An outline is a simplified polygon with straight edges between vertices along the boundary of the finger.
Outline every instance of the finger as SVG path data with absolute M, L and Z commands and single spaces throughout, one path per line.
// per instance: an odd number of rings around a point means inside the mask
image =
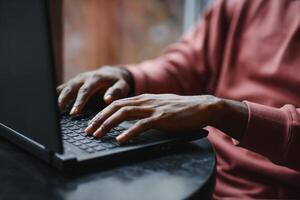
M 146 102 L 147 102 L 148 99 L 152 97 L 147 94 L 142 94 L 140 95 L 128 97 L 123 98 L 122 100 L 127 101 L 135 101 L 137 103 L 142 104 Z
M 78 85 L 76 84 L 70 84 L 63 88 L 58 98 L 58 103 L 61 110 L 63 110 L 71 99 L 75 97 L 76 93 L 76 92 L 80 86 L 78 83 Z
M 66 83 L 59 85 L 56 89 L 57 94 L 60 94 L 62 90 L 66 87 Z
M 119 80 L 112 86 L 108 89 L 104 95 L 104 101 L 108 104 L 112 103 L 113 101 L 127 96 L 129 92 L 129 87 L 127 83 L 123 80 Z
M 127 142 L 134 137 L 145 131 L 150 129 L 153 125 L 154 123 L 154 119 L 150 118 L 145 118 L 147 119 L 143 119 L 134 124 L 132 127 L 125 131 L 116 138 L 116 139 L 119 144 L 123 144 Z
M 104 135 L 119 124 L 125 121 L 131 120 L 134 119 L 139 119 L 143 118 L 148 117 L 151 115 L 152 111 L 153 110 L 148 107 L 143 107 L 131 106 L 127 106 L 129 107 L 124 107 L 122 108 L 112 115 L 101 124 L 100 128 L 99 128 L 95 131 L 93 135 L 96 137 L 100 137 Z M 96 126 L 94 126 L 93 129 L 87 130 L 93 132 L 96 128 Z
M 119 100 L 115 101 L 100 112 L 90 121 L 88 126 L 87 129 L 87 130 L 91 129 L 92 131 L 93 127 L 96 127 L 100 125 L 98 124 L 101 124 L 109 117 L 114 113 L 116 112 L 123 107 L 128 106 L 137 106 L 140 104 L 136 101 L 134 101 L 123 99 L 121 100 Z M 89 134 L 89 132 L 86 133 Z
M 89 79 L 82 85 L 78 91 L 76 99 L 72 108 L 70 112 L 70 115 L 76 115 L 80 113 L 88 101 L 90 97 L 94 94 L 101 85 L 101 81 L 100 81 L 96 79 Z

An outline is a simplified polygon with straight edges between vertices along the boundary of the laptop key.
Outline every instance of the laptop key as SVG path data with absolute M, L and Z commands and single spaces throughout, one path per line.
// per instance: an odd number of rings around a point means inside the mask
M 85 140 L 81 140 L 81 143 L 85 144 L 89 143 L 93 142 L 92 141 L 88 139 L 83 139 Z
M 75 140 L 82 140 L 86 138 L 84 137 L 79 135 L 79 136 L 74 137 Z
M 65 135 L 63 135 L 62 138 L 64 140 L 68 139 L 69 137 Z
M 92 147 L 98 146 L 98 144 L 96 143 L 88 143 L 87 146 Z
M 97 146 L 93 148 L 95 151 L 101 151 L 106 149 L 106 148 L 100 145 Z
M 89 153 L 93 153 L 95 151 L 91 148 L 87 148 L 89 149 L 84 150 Z
M 88 137 L 88 136 L 84 131 L 79 134 L 80 135 L 84 137 Z
M 118 126 L 114 128 L 114 130 L 119 131 L 124 131 L 126 129 L 124 127 Z
M 72 137 L 80 136 L 76 133 L 72 133 L 68 134 L 71 138 Z
M 80 129 L 76 126 L 74 124 L 71 128 L 70 126 L 69 129 L 74 131 Z
M 99 140 L 103 142 L 110 141 L 110 140 L 114 140 L 116 138 L 108 135 L 105 136 L 101 137 Z
M 78 146 L 82 144 L 81 142 L 77 141 L 73 143 L 75 146 Z
M 121 133 L 118 131 L 112 131 L 108 133 L 108 136 L 114 136 L 114 137 L 119 135 Z
M 74 132 L 80 134 L 84 132 L 83 130 L 79 129 L 78 130 L 74 130 Z
M 104 142 L 100 139 L 96 139 L 93 141 L 100 144 Z
M 71 143 L 76 142 L 73 138 L 69 138 L 68 137 L 67 142 Z
M 63 133 L 65 134 L 69 134 L 74 133 L 72 131 L 68 130 L 64 130 Z
M 85 150 L 89 148 L 87 145 L 83 144 L 79 145 L 81 146 L 78 146 L 80 149 Z
M 101 144 L 101 145 L 107 148 L 112 148 L 116 147 L 116 145 L 108 142 L 104 143 Z
M 109 142 L 113 144 L 116 146 L 120 146 L 118 142 L 115 140 Z

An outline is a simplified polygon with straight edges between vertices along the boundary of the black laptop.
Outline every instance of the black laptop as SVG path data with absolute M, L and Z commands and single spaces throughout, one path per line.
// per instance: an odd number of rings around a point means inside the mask
M 143 153 L 161 149 L 166 145 L 176 142 L 189 141 L 203 137 L 206 133 L 203 129 L 196 133 L 170 134 L 157 130 L 150 130 L 133 139 L 126 144 L 121 146 L 116 142 L 115 137 L 123 131 L 129 128 L 134 122 L 125 122 L 114 128 L 103 138 L 97 139 L 87 136 L 83 131 L 90 119 L 105 106 L 99 102 L 100 97 L 92 98 L 82 115 L 72 119 L 68 115 L 58 112 L 56 86 L 49 18 L 48 0 L 0 0 L 0 135 L 30 152 L 58 169 L 68 169 L 73 166 L 84 165 L 90 163 L 97 163 L 112 162 L 118 160 L 125 160 L 134 157 L 143 157 Z

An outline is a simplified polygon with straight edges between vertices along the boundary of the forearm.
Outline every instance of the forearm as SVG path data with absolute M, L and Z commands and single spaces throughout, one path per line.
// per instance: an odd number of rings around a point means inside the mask
M 127 68 L 123 67 L 116 67 L 121 70 L 119 71 L 121 72 L 124 79 L 127 83 L 129 86 L 129 92 L 128 96 L 134 96 L 135 92 L 135 84 L 134 80 L 133 75 Z
M 204 70 L 199 73 L 195 76 L 193 67 L 196 62 L 190 60 L 184 56 L 181 52 L 177 51 L 178 52 L 169 52 L 155 59 L 146 61 L 138 64 L 125 66 L 125 68 L 131 72 L 135 85 L 135 94 L 137 95 L 145 93 L 151 93 L 155 94 L 162 93 L 169 93 L 185 95 L 189 95 L 202 93 L 206 84 L 206 78 Z
M 187 33 L 176 43 L 168 46 L 162 55 L 158 58 L 135 65 L 131 65 L 125 66 L 132 72 L 135 83 L 135 93 L 136 95 L 144 93 L 173 93 L 183 95 L 196 95 L 214 92 L 215 84 L 223 62 L 224 48 L 226 43 L 228 26 L 226 27 L 229 19 L 225 7 L 225 2 L 222 1 L 211 8 L 191 31 Z

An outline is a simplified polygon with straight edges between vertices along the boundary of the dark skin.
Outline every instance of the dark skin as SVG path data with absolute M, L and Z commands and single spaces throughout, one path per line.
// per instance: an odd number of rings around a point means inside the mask
M 84 106 L 92 95 L 99 91 L 104 93 L 104 101 L 109 105 L 99 113 L 90 121 L 89 125 L 85 130 L 87 134 L 96 137 L 101 137 L 105 135 L 113 128 L 124 121 L 139 119 L 132 127 L 121 134 L 116 139 L 121 144 L 125 143 L 135 136 L 149 129 L 154 128 L 171 132 L 177 132 L 181 133 L 198 130 L 206 126 L 212 126 L 221 130 L 230 136 L 238 140 L 242 138 L 247 123 L 248 115 L 247 106 L 242 102 L 224 99 L 209 95 L 182 96 L 173 94 L 147 94 L 131 97 L 127 97 L 132 91 L 131 82 L 132 78 L 130 72 L 123 68 L 106 66 L 97 70 L 84 73 L 77 76 L 68 82 L 58 87 L 57 90 L 59 94 L 58 102 L 60 109 L 64 109 L 66 105 L 71 99 L 76 98 L 74 105 L 70 112 L 71 117 L 80 114 Z

